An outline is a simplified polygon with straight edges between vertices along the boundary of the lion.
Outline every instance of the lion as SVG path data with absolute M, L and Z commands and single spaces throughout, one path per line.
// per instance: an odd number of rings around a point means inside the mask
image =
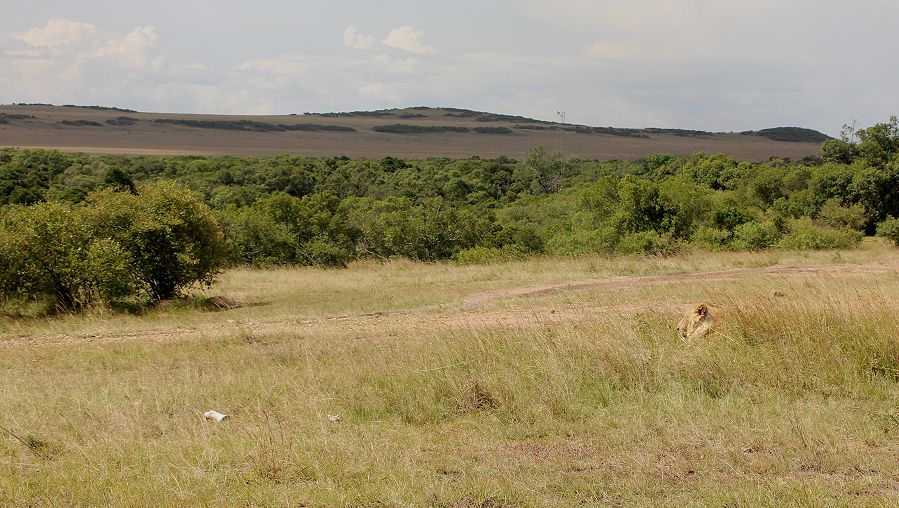
M 685 340 L 691 340 L 701 338 L 716 331 L 720 325 L 722 320 L 722 314 L 720 308 L 707 302 L 701 302 L 692 306 L 685 316 L 680 322 L 677 327 L 680 337 Z

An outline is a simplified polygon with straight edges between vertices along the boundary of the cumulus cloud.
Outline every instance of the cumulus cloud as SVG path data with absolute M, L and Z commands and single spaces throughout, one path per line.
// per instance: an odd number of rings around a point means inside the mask
M 343 43 L 345 47 L 356 49 L 370 49 L 374 47 L 376 40 L 374 36 L 361 33 L 356 26 L 350 25 L 345 30 L 343 36 Z
M 54 18 L 47 21 L 46 26 L 33 28 L 22 34 L 15 37 L 32 47 L 45 48 L 59 48 L 71 45 L 78 42 L 93 38 L 97 30 L 94 25 L 61 18 Z
M 394 29 L 389 33 L 385 39 L 381 41 L 384 45 L 416 54 L 425 55 L 437 54 L 437 49 L 423 42 L 424 33 L 415 29 L 411 26 L 406 25 Z
M 157 47 L 158 33 L 154 25 L 140 26 L 123 35 L 104 33 L 92 24 L 54 17 L 41 27 L 35 27 L 12 38 L 22 43 L 21 47 L 6 49 L 0 55 L 0 89 L 8 101 L 89 104 L 106 104 L 136 107 L 141 103 L 166 102 L 166 95 L 183 86 L 186 92 L 174 94 L 183 97 L 185 93 L 199 98 L 200 94 L 207 96 L 209 91 L 193 84 L 207 84 L 216 80 L 215 72 L 207 66 L 199 64 L 167 64 Z
M 100 47 L 90 53 L 88 58 L 109 58 L 117 60 L 123 66 L 142 69 L 150 65 L 156 70 L 160 70 L 162 66 L 162 57 L 151 57 L 148 52 L 156 45 L 157 39 L 156 28 L 152 25 L 137 28 L 122 39 L 109 39 Z

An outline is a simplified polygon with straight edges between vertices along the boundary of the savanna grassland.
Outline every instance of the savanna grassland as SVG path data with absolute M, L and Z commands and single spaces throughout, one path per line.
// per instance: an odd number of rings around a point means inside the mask
M 842 251 L 687 252 L 665 257 L 541 257 L 490 264 L 353 261 L 345 271 L 314 268 L 230 269 L 205 293 L 137 313 L 100 311 L 38 319 L 6 318 L 0 326 L 0 503 L 13 506 L 182 506 L 186 505 L 327 506 L 892 506 L 899 503 L 899 305 L 899 250 L 878 239 L 865 239 L 860 248 Z M 722 306 L 727 319 L 719 335 L 684 344 L 673 329 L 687 305 L 704 299 Z M 213 294 L 240 302 L 241 308 L 211 312 L 200 303 Z M 231 415 L 222 423 L 203 420 L 207 408 Z

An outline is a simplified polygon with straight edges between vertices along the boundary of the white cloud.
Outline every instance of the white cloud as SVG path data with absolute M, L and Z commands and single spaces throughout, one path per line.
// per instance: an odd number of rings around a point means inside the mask
M 150 65 L 156 70 L 161 70 L 162 62 L 160 58 L 153 58 L 147 53 L 156 45 L 157 35 L 155 26 L 143 26 L 135 29 L 123 39 L 110 39 L 97 49 L 91 52 L 87 57 L 92 59 L 109 58 L 114 59 L 126 67 L 143 69 Z
M 350 24 L 345 30 L 343 36 L 343 43 L 345 47 L 356 49 L 370 49 L 374 47 L 376 40 L 374 36 L 359 32 L 358 28 Z
M 47 21 L 46 26 L 33 28 L 22 34 L 15 37 L 32 47 L 49 48 L 61 48 L 93 37 L 97 30 L 94 25 L 61 18 L 54 18 Z
M 87 104 L 104 104 L 136 107 L 156 101 L 166 104 L 163 89 L 167 93 L 188 83 L 208 83 L 216 80 L 213 71 L 206 66 L 193 64 L 169 65 L 157 49 L 158 34 L 155 26 L 140 26 L 125 35 L 100 33 L 95 25 L 55 18 L 42 27 L 33 28 L 15 38 L 23 43 L 22 47 L 5 50 L 0 54 L 0 89 L 6 99 L 12 101 Z M 199 98 L 199 88 L 186 87 L 187 93 Z
M 393 29 L 382 42 L 384 45 L 417 54 L 424 55 L 437 54 L 437 50 L 433 47 L 426 44 L 422 40 L 424 36 L 423 32 L 417 30 L 410 26 L 406 25 Z

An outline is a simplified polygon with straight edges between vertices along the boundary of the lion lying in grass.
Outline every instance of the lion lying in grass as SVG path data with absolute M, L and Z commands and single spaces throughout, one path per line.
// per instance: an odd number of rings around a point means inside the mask
M 678 325 L 677 329 L 681 338 L 688 341 L 703 337 L 714 332 L 720 327 L 723 316 L 720 308 L 706 302 L 702 302 L 693 305 Z

